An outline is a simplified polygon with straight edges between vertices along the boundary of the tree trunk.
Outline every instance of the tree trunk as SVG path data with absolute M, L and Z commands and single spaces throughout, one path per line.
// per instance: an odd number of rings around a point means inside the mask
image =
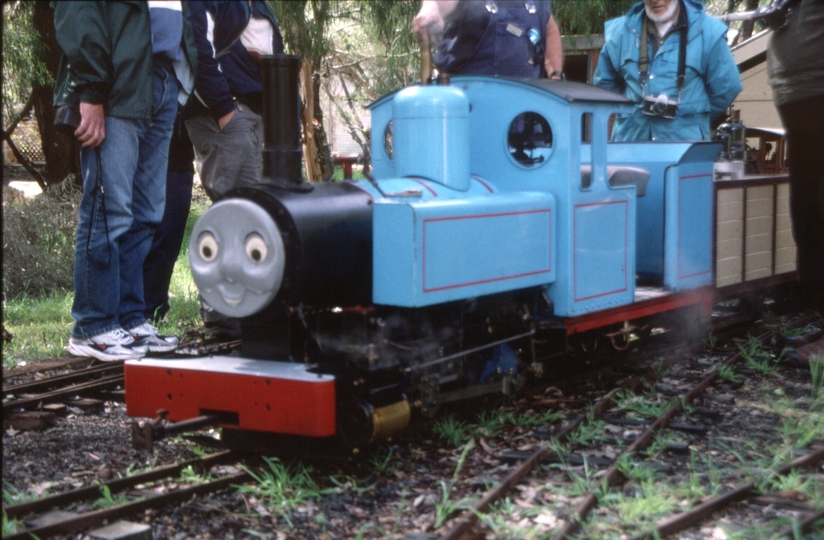
M 742 23 L 741 32 L 741 42 L 745 41 L 753 35 L 755 20 L 749 20 Z M 744 11 L 748 12 L 756 10 L 758 8 L 759 0 L 745 0 L 745 7 Z
M 321 169 L 318 157 L 317 148 L 315 142 L 315 134 L 313 114 L 315 106 L 316 97 L 314 93 L 314 86 L 312 80 L 312 68 L 309 62 L 303 61 L 301 66 L 300 79 L 303 96 L 304 105 L 302 113 L 303 135 L 303 149 L 307 180 L 311 182 L 315 182 L 321 180 Z
M 52 104 L 55 83 L 41 84 L 34 82 L 32 93 L 34 101 L 35 116 L 40 134 L 42 147 L 46 164 L 42 172 L 43 178 L 48 185 L 60 184 L 69 174 L 75 174 L 75 184 L 82 185 L 80 174 L 80 142 L 74 137 L 65 135 L 54 129 L 55 108 Z M 56 77 L 59 60 L 59 53 L 54 30 L 54 11 L 50 8 L 48 0 L 37 0 L 34 7 L 33 20 L 34 28 L 39 34 L 44 45 L 44 55 L 43 60 L 54 81 Z
M 317 156 L 322 181 L 328 181 L 332 177 L 334 170 L 328 140 L 323 121 L 323 112 L 320 101 L 320 97 L 321 93 L 320 88 L 321 81 L 319 76 L 317 76 L 318 70 L 316 66 L 313 76 L 312 82 L 315 106 L 314 107 L 314 137 Z

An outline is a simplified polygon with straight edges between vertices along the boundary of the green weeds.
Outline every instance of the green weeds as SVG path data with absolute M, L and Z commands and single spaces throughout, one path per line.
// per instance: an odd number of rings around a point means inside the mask
M 726 364 L 719 364 L 717 370 L 718 376 L 723 379 L 735 383 L 743 381 L 743 376 L 737 372 L 735 366 L 730 366 Z
M 100 485 L 101 497 L 93 503 L 93 507 L 104 508 L 109 508 L 122 505 L 128 503 L 129 499 L 123 494 L 113 495 L 108 485 Z
M 440 419 L 436 420 L 433 429 L 440 439 L 456 447 L 459 446 L 469 440 L 471 436 L 471 430 L 468 423 L 463 421 L 457 420 L 454 416 L 450 415 Z
M 811 385 L 811 395 L 813 399 L 817 401 L 820 397 L 824 397 L 824 356 L 818 355 L 813 355 L 809 361 L 810 371 L 812 380 Z
M 621 496 L 616 502 L 615 506 L 619 515 L 621 515 L 626 522 L 635 524 L 654 523 L 656 518 L 680 509 L 678 499 L 674 494 L 662 492 L 655 479 L 647 479 L 639 484 L 632 494 L 627 496 Z
M 637 395 L 627 390 L 622 390 L 616 397 L 616 410 L 621 411 L 629 411 L 634 412 L 641 416 L 655 418 L 657 418 L 667 410 L 669 404 L 659 399 L 656 395 L 654 391 L 648 395 Z
M 737 344 L 742 357 L 745 361 L 747 366 L 756 371 L 762 375 L 768 375 L 775 369 L 775 361 L 770 354 L 756 338 L 750 336 L 749 340 L 746 345 Z
M 278 458 L 263 457 L 266 466 L 257 471 L 244 466 L 244 470 L 250 474 L 256 481 L 256 485 L 248 484 L 240 486 L 237 492 L 254 496 L 275 516 L 283 517 L 292 528 L 291 514 L 298 506 L 312 499 L 317 499 L 329 491 L 320 488 L 313 479 L 311 473 L 312 469 L 301 465 L 290 467 L 284 464 Z
M 521 415 L 516 415 L 510 411 L 502 412 L 498 415 L 499 420 L 502 426 L 506 424 L 523 427 L 528 427 L 545 426 L 557 422 L 562 416 L 559 412 L 548 410 L 538 414 L 532 411 L 528 411 Z
M 47 495 L 47 492 L 43 494 L 29 493 L 19 491 L 18 489 L 8 482 L 4 480 L 3 485 L 3 501 L 8 505 L 16 505 L 35 500 L 43 496 Z
M 802 414 L 786 415 L 781 424 L 779 431 L 786 444 L 794 446 L 796 448 L 803 448 L 807 446 L 814 440 L 820 439 L 824 438 L 824 414 Z
M 576 428 L 567 435 L 567 442 L 572 445 L 580 445 L 587 446 L 597 437 L 603 434 L 604 430 L 604 422 L 601 420 L 596 420 L 590 412 L 585 421 L 581 422 Z
M 186 484 L 197 485 L 210 482 L 214 478 L 208 472 L 202 473 L 198 472 L 190 465 L 181 470 L 180 475 L 180 481 Z
M 509 540 L 523 540 L 539 538 L 550 538 L 546 534 L 546 529 L 559 522 L 558 518 L 546 508 L 528 509 L 522 508 L 513 503 L 511 499 L 506 498 L 495 505 L 494 512 L 479 515 L 479 520 L 485 524 L 492 532 L 494 538 L 505 538 Z
M 2 536 L 4 537 L 8 535 L 15 534 L 18 530 L 20 528 L 21 522 L 16 519 L 9 520 L 5 511 L 3 511 L 2 532 Z
M 441 494 L 441 499 L 435 502 L 435 519 L 434 528 L 438 528 L 456 511 L 463 508 L 471 508 L 471 500 L 466 498 L 456 502 L 451 501 L 451 493 L 463 467 L 469 453 L 475 446 L 475 442 L 471 440 L 465 446 L 460 456 L 454 473 L 450 481 L 440 480 Z
M 391 473 L 394 469 L 394 465 L 393 460 L 394 456 L 393 449 L 391 447 L 381 458 L 376 451 L 372 456 L 370 461 L 375 470 L 383 474 Z

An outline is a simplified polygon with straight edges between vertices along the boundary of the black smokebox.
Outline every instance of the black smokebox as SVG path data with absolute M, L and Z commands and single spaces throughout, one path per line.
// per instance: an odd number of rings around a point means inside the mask
M 300 113 L 301 107 L 299 87 L 300 58 L 294 55 L 280 55 L 262 56 L 263 100 L 262 115 L 264 139 L 262 173 L 262 181 L 289 188 L 303 188 L 302 173 L 302 157 L 300 127 Z

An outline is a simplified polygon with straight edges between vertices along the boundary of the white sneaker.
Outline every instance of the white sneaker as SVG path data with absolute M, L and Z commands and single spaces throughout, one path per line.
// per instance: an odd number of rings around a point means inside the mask
M 142 346 L 147 348 L 148 352 L 157 352 L 161 353 L 174 351 L 179 346 L 179 338 L 172 336 L 165 336 L 158 334 L 158 329 L 147 322 L 127 331 L 135 341 L 138 346 Z
M 137 343 L 130 335 L 120 328 L 85 339 L 71 337 L 67 346 L 68 352 L 77 356 L 94 357 L 104 361 L 112 361 L 138 359 L 144 356 L 148 348 Z

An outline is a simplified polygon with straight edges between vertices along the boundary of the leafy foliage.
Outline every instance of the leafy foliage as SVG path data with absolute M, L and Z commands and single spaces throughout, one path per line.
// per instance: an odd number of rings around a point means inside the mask
M 557 1 L 552 3 L 553 16 L 560 29 L 562 35 L 586 35 L 603 33 L 603 23 L 608 20 L 622 15 L 639 0 L 578 0 L 574 2 L 561 2 Z
M 414 82 L 419 63 L 419 49 L 410 29 L 411 22 L 420 5 L 417 0 L 382 2 L 359 0 L 341 1 L 319 0 L 271 2 L 279 22 L 288 52 L 299 55 L 311 65 L 318 94 L 328 100 L 342 118 L 351 136 L 360 145 L 362 155 L 369 156 L 369 128 L 363 107 L 381 95 Z
M 77 212 L 80 196 L 79 191 L 72 190 L 70 181 L 34 198 L 12 203 L 4 202 L 3 209 L 3 292 L 7 298 L 48 292 L 72 290 L 72 269 Z
M 3 103 L 3 120 L 4 126 L 11 124 L 30 93 L 32 82 L 48 83 L 51 78 L 45 65 L 41 59 L 44 53 L 42 41 L 37 33 L 32 28 L 32 18 L 35 2 L 18 1 L 12 2 L 3 2 L 3 85 L 2 89 Z

